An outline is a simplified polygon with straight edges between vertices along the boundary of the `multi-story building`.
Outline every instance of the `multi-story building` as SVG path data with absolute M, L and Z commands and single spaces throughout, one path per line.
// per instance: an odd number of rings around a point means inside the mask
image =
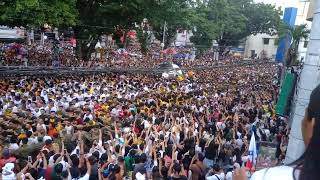
M 274 59 L 276 54 L 279 40 L 277 36 L 271 36 L 267 34 L 259 34 L 253 35 L 247 37 L 245 44 L 245 49 L 244 56 L 249 59 L 255 55 L 261 58 L 270 58 Z M 288 7 L 292 7 L 297 8 L 297 14 L 296 18 L 295 25 L 307 24 L 310 29 L 312 24 L 306 20 L 308 15 L 308 11 L 309 7 L 311 8 L 313 7 L 308 5 L 310 4 L 309 0 L 255 0 L 256 3 L 260 3 L 262 2 L 267 4 L 271 4 L 284 11 L 284 9 Z M 309 40 L 302 40 L 299 45 L 299 55 L 298 59 L 301 60 L 305 59 L 308 41 Z

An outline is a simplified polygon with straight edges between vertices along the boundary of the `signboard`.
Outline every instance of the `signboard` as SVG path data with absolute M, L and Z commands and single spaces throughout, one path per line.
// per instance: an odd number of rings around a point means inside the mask
M 277 161 L 276 156 L 275 158 L 277 144 L 276 143 L 266 142 L 260 142 L 259 154 L 258 155 L 257 161 L 256 170 L 260 170 L 260 169 L 273 167 L 277 165 Z
M 16 39 L 25 38 L 25 30 L 23 29 L 18 28 L 14 28 L 14 29 L 3 26 L 0 26 L 0 39 Z

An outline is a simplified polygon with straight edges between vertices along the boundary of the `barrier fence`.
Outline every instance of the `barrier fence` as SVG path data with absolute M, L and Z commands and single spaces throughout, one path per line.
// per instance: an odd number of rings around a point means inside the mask
M 88 75 L 92 74 L 113 73 L 130 73 L 153 74 L 160 74 L 166 71 L 168 69 L 162 69 L 158 67 L 152 68 L 113 68 L 107 67 L 99 68 L 77 67 L 52 67 L 30 66 L 0 66 L 0 76 L 14 76 L 37 75 L 68 75 L 77 74 Z M 275 64 L 275 61 L 246 61 L 244 62 L 229 64 L 210 66 L 194 66 L 186 68 L 181 68 L 181 70 L 185 72 L 190 70 L 194 71 L 211 70 L 209 69 L 224 68 L 237 67 L 246 66 L 250 66 L 266 64 Z

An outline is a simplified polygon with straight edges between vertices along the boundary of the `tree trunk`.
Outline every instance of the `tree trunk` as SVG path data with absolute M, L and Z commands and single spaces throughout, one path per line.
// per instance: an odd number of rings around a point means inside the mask
M 91 59 L 91 53 L 95 52 L 94 51 L 95 46 L 97 42 L 97 40 L 95 39 L 93 39 L 90 44 L 89 47 L 87 46 L 90 41 L 91 40 L 86 41 L 82 40 L 78 40 L 77 43 L 78 44 L 77 47 L 78 47 L 77 50 L 78 54 L 77 52 L 77 57 L 82 59 L 83 60 L 87 61 Z

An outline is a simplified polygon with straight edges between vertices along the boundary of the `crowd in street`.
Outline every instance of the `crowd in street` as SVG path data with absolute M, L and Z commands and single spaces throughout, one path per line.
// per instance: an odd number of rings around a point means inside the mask
M 53 48 L 54 44 L 51 42 L 47 42 L 41 46 L 38 42 L 31 45 L 27 45 L 23 43 L 0 43 L 0 65 L 5 66 L 54 66 L 55 64 L 53 56 L 54 52 Z M 67 43 L 61 43 L 59 52 L 56 54 L 59 54 L 59 61 L 57 65 L 62 64 L 66 66 L 70 66 L 72 62 L 75 62 L 75 57 L 73 52 L 73 48 Z
M 162 51 L 160 46 L 154 45 L 151 46 L 147 54 L 142 54 L 139 45 L 130 45 L 125 49 L 121 49 L 111 48 L 104 50 L 101 53 L 99 50 L 93 51 L 93 53 L 89 60 L 76 56 L 76 49 L 69 43 L 60 42 L 55 50 L 53 42 L 46 42 L 43 46 L 38 43 L 35 43 L 31 45 L 27 45 L 22 43 L 4 43 L 0 44 L 0 66 L 33 66 L 56 67 L 76 67 L 99 68 L 109 67 L 118 68 L 153 68 L 165 61 L 174 61 L 182 67 L 205 66 L 212 66 L 216 65 L 216 61 L 213 60 L 213 52 L 203 53 L 203 55 L 196 57 L 194 53 L 194 49 L 190 48 L 177 47 Z M 225 62 L 233 58 L 228 57 Z
M 277 69 L 273 64 L 247 66 L 195 71 L 181 80 L 158 77 L 153 75 L 127 74 L 106 74 L 85 76 L 17 77 L 0 78 L 0 132 L 1 150 L 0 169 L 2 169 L 2 179 L 7 180 L 19 179 L 74 180 L 100 180 L 104 179 L 113 180 L 130 179 L 135 180 L 186 179 L 231 180 L 233 171 L 245 165 L 248 159 L 248 144 L 252 135 L 255 135 L 256 140 L 277 143 L 277 157 L 280 163 L 285 155 L 288 131 L 285 119 L 277 117 L 275 113 L 275 103 L 278 91 L 276 76 Z

